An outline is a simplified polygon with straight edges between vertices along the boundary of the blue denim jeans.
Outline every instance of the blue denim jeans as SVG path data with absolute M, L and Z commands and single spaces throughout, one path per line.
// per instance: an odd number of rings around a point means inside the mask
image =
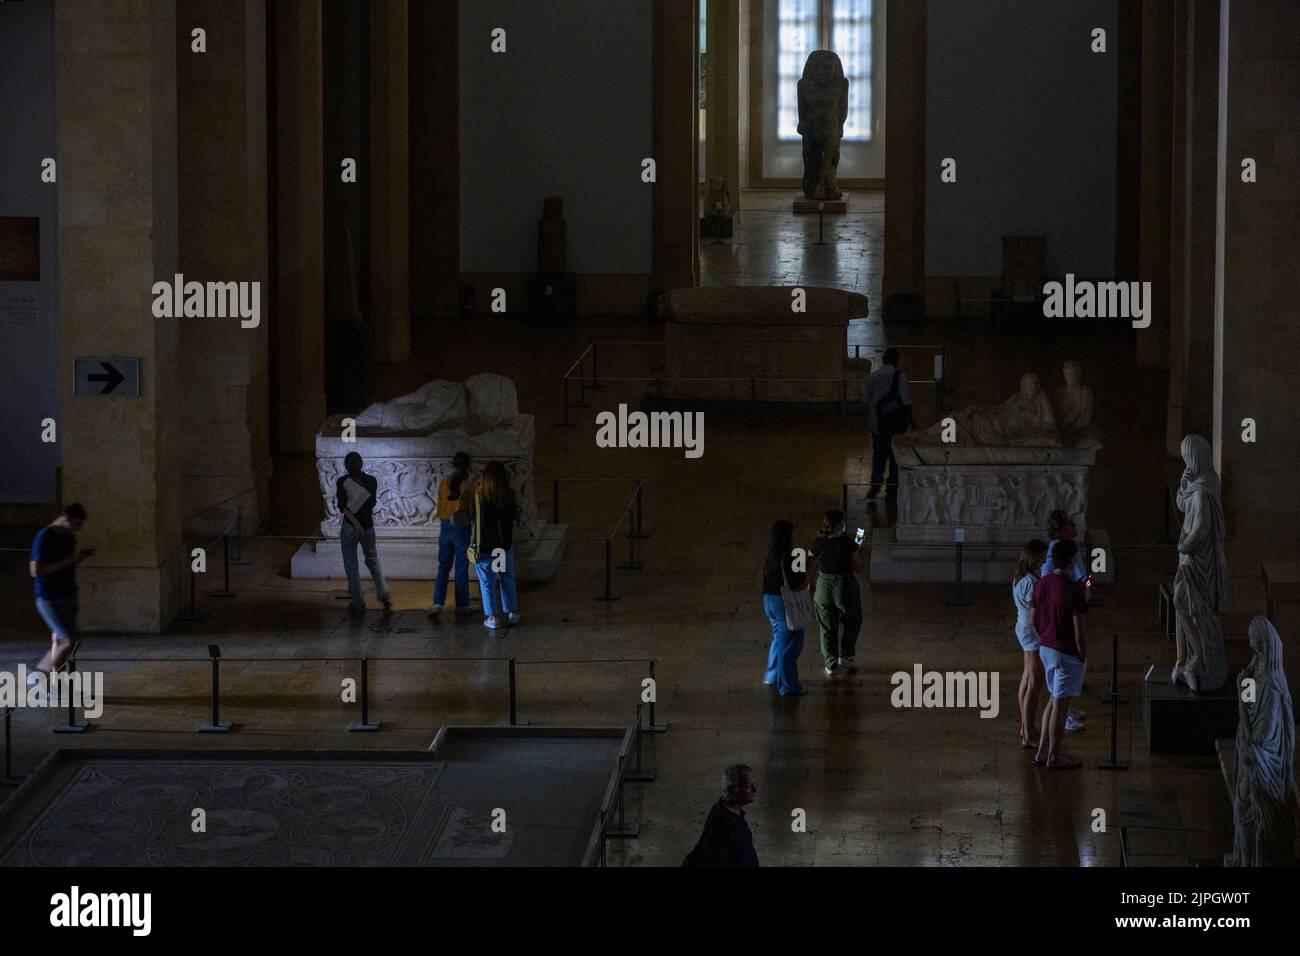
M 490 555 L 477 562 L 475 566 L 480 585 L 481 597 L 485 618 L 495 617 L 499 609 L 506 614 L 518 613 L 514 554 L 512 548 L 506 552 L 506 563 L 504 572 L 492 571 L 492 559 Z M 496 600 L 498 583 L 500 588 L 500 601 Z
M 787 626 L 783 598 L 779 595 L 764 595 L 763 604 L 773 634 L 764 681 L 775 685 L 782 696 L 801 690 L 797 672 L 797 661 L 804 644 L 805 634 L 804 630 L 791 631 Z
M 360 537 L 351 523 L 344 518 L 340 528 L 340 537 L 345 571 L 348 582 L 352 608 L 358 610 L 364 609 L 364 599 L 360 581 L 357 557 L 357 548 L 359 544 L 363 552 L 365 563 L 374 583 L 380 602 L 389 601 L 389 594 L 377 554 L 375 531 L 373 527 L 365 531 Z
M 432 604 L 440 606 L 445 604 L 449 574 L 454 566 L 456 608 L 467 607 L 470 601 L 469 590 L 469 564 L 466 552 L 470 536 L 469 526 L 458 529 L 452 520 L 442 519 L 440 525 L 438 567 Z

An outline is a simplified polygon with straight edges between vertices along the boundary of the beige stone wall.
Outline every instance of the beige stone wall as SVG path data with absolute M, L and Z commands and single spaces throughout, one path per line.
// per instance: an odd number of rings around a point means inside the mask
M 1215 330 L 1215 455 L 1223 474 L 1231 576 L 1241 582 L 1238 597 L 1262 607 L 1258 580 L 1260 556 L 1292 556 L 1298 512 L 1293 480 L 1300 457 L 1300 373 L 1296 350 L 1300 277 L 1293 255 L 1300 246 L 1300 70 L 1300 6 L 1287 0 L 1224 0 L 1221 28 L 1226 30 L 1227 63 L 1220 63 L 1220 96 L 1226 96 L 1226 123 L 1220 126 L 1220 181 L 1224 190 L 1220 216 L 1222 285 Z M 1241 180 L 1241 160 L 1249 156 L 1258 162 L 1258 182 L 1248 185 Z M 1259 438 L 1254 444 L 1241 441 L 1241 421 L 1248 416 L 1257 420 Z
M 177 77 L 179 269 L 188 280 L 261 282 L 261 325 L 243 329 L 238 319 L 187 319 L 180 326 L 184 427 L 182 444 L 186 531 L 198 535 L 218 534 L 235 521 L 247 532 L 258 525 L 269 497 L 265 485 L 270 475 L 268 334 L 270 325 L 267 259 L 267 186 L 265 5 L 255 0 L 177 0 Z M 207 31 L 207 54 L 190 50 L 191 30 L 197 26 Z
M 59 151 L 59 216 L 62 394 L 63 500 L 81 500 L 91 515 L 84 542 L 98 546 L 99 554 L 79 567 L 83 627 L 87 631 L 158 631 L 178 608 L 181 548 L 181 388 L 180 337 L 177 321 L 153 318 L 151 287 L 157 276 L 172 275 L 177 264 L 175 58 L 175 12 L 173 3 L 112 0 L 94 5 L 56 5 L 56 104 Z M 98 355 L 138 356 L 142 368 L 139 398 L 73 397 L 70 371 L 75 357 Z

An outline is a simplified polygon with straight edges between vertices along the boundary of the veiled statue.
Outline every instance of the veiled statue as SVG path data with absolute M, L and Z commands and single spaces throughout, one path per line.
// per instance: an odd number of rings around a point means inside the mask
M 798 130 L 803 142 L 804 173 L 802 182 L 804 194 L 808 199 L 831 200 L 841 198 L 842 193 L 837 184 L 837 171 L 844 125 L 848 114 L 848 84 L 839 55 L 827 50 L 816 50 L 808 55 L 801 79 L 797 82 Z
M 1064 384 L 1055 391 L 1053 398 L 1056 424 L 1063 440 L 1067 445 L 1075 447 L 1100 441 L 1098 431 L 1092 424 L 1094 401 L 1092 389 L 1082 382 L 1082 365 L 1074 360 L 1067 360 L 1062 367 Z
M 1176 614 L 1177 658 L 1170 677 L 1173 684 L 1180 679 L 1194 691 L 1212 691 L 1221 688 L 1227 680 L 1227 663 L 1223 632 L 1223 615 L 1227 601 L 1227 579 L 1224 518 L 1222 509 L 1220 479 L 1213 466 L 1209 441 L 1193 433 L 1183 439 L 1180 450 L 1186 465 L 1176 498 L 1177 507 L 1183 514 L 1183 524 L 1177 547 L 1179 557 L 1173 591 L 1173 601 Z
M 1224 858 L 1224 866 L 1290 866 L 1294 861 L 1294 850 L 1296 810 L 1294 776 L 1295 725 L 1292 701 L 1282 663 L 1283 644 L 1272 624 L 1264 616 L 1256 616 L 1249 627 L 1249 642 L 1254 655 L 1238 678 L 1239 720 L 1236 737 L 1235 791 L 1233 795 L 1234 847 Z

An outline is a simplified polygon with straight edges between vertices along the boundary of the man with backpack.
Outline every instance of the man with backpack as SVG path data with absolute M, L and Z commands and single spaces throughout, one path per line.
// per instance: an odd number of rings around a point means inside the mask
M 869 409 L 869 423 L 872 436 L 872 460 L 871 485 L 867 499 L 875 499 L 885 481 L 885 466 L 888 461 L 889 471 L 886 499 L 895 500 L 898 492 L 898 466 L 892 450 L 892 438 L 916 427 L 912 411 L 910 388 L 906 375 L 898 368 L 900 352 L 892 347 L 884 351 L 882 367 L 873 371 L 867 382 L 865 399 Z

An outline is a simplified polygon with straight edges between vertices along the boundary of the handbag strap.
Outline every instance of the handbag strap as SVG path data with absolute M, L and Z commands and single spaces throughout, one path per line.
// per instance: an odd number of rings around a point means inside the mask
M 474 549 L 476 553 L 480 550 L 481 544 L 481 529 L 482 525 L 481 514 L 481 494 L 476 491 L 475 496 Z

